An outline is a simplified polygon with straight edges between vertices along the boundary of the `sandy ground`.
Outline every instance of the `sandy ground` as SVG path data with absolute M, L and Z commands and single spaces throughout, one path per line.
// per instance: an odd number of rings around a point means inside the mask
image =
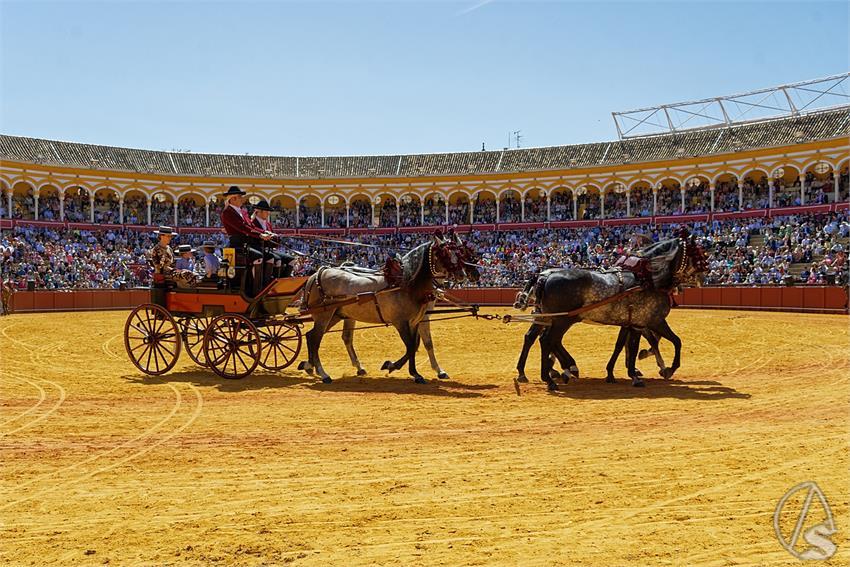
M 517 397 L 511 378 L 524 327 L 464 319 L 434 324 L 438 355 L 452 379 L 418 386 L 405 376 L 379 372 L 381 361 L 401 354 L 401 343 L 388 329 L 362 331 L 355 337 L 369 376 L 355 377 L 338 335 L 329 335 L 323 351 L 327 369 L 339 380 L 327 387 L 293 369 L 229 382 L 194 366 L 185 354 L 172 372 L 161 378 L 144 377 L 127 360 L 120 335 L 127 312 L 15 315 L 1 319 L 0 492 L 0 561 L 4 564 L 155 564 L 636 565 L 800 564 L 779 545 L 773 529 L 774 508 L 787 489 L 802 481 L 816 480 L 831 506 L 839 532 L 832 538 L 840 549 L 828 564 L 850 563 L 848 436 L 848 318 L 839 316 L 675 310 L 670 323 L 684 341 L 682 368 L 672 381 L 659 380 L 652 359 L 640 363 L 649 378 L 646 389 L 632 388 L 625 379 L 611 386 L 601 378 L 617 329 L 579 325 L 568 334 L 568 345 L 585 375 L 550 395 L 534 375 Z M 792 531 L 802 501 L 782 513 L 783 530 Z M 813 506 L 803 529 L 820 521 L 822 509 Z M 540 360 L 536 346 L 529 367 L 536 373 Z M 420 357 L 423 374 L 433 377 L 426 358 Z

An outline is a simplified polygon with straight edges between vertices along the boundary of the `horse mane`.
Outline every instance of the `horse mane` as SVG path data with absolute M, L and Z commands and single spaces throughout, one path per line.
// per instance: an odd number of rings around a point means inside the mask
M 673 264 L 682 249 L 679 239 L 674 238 L 660 241 L 643 248 L 638 251 L 638 256 L 648 259 L 649 267 L 654 287 L 657 289 L 664 289 L 672 286 L 672 279 L 674 268 Z
M 417 246 L 404 255 L 400 260 L 403 268 L 403 278 L 402 285 L 407 287 L 419 278 L 422 273 L 424 267 L 429 260 L 429 254 L 431 242 L 426 242 Z

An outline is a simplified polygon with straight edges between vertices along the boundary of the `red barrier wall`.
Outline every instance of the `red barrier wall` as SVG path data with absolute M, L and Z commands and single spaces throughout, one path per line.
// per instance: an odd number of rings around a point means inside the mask
M 831 313 L 848 313 L 848 294 L 846 289 L 838 286 L 828 287 L 818 286 L 790 287 L 719 287 L 689 288 L 674 297 L 678 306 L 689 308 L 706 308 Z M 518 288 L 470 288 L 468 289 L 453 289 L 450 293 L 453 299 L 469 303 L 490 306 L 509 306 L 513 304 Z
M 674 297 L 680 307 L 784 311 L 826 313 L 848 313 L 848 294 L 846 289 L 841 287 L 806 286 L 792 287 L 721 287 L 689 288 Z M 81 311 L 130 309 L 151 300 L 148 289 L 122 290 L 83 290 L 62 292 L 46 291 L 20 291 L 15 293 L 12 304 L 14 312 Z M 519 288 L 467 288 L 450 290 L 450 294 L 456 301 L 489 306 L 511 306 Z

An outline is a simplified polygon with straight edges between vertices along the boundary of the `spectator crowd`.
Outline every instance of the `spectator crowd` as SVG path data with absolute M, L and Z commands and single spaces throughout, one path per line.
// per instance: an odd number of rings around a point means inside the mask
M 705 285 L 775 285 L 793 282 L 801 284 L 847 283 L 847 243 L 850 230 L 847 212 L 839 213 L 731 220 L 689 224 L 687 228 L 698 237 L 708 254 L 710 264 Z M 0 236 L 0 256 L 3 280 L 11 279 L 18 288 L 26 288 L 29 280 L 39 289 L 117 288 L 123 284 L 130 287 L 149 284 L 147 254 L 155 242 L 152 232 L 105 226 L 101 231 L 73 230 L 18 225 L 12 230 L 4 230 Z M 657 226 L 645 225 L 504 231 L 473 231 L 463 237 L 479 253 L 479 262 L 483 267 L 480 286 L 517 286 L 545 267 L 572 266 L 602 269 L 612 266 L 616 259 L 649 239 L 658 240 L 671 236 L 680 226 L 674 224 Z M 323 264 L 336 265 L 347 262 L 371 268 L 380 268 L 391 250 L 402 254 L 427 238 L 427 232 L 384 235 L 359 235 L 352 238 L 375 247 L 360 247 L 308 238 L 283 238 L 284 246 L 297 254 L 295 273 L 308 273 Z M 202 234 L 183 229 L 172 244 L 190 244 L 197 247 L 205 240 L 214 240 L 220 249 L 227 242 L 224 233 Z M 371 214 L 368 204 L 358 214 Z

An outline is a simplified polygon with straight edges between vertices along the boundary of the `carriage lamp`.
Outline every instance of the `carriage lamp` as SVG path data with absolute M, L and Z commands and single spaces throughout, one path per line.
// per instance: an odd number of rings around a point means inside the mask
M 234 266 L 230 266 L 227 270 L 227 277 L 231 279 L 235 278 L 236 276 L 236 269 Z

